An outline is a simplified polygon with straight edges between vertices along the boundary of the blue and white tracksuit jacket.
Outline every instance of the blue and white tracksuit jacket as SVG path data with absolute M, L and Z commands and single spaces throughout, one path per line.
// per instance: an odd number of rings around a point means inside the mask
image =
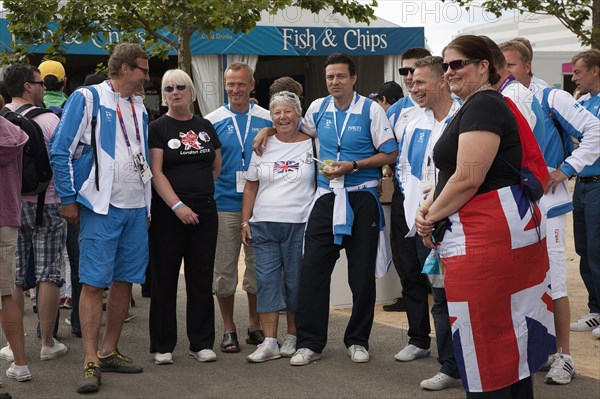
M 600 154 L 600 121 L 587 111 L 566 91 L 554 88 L 540 88 L 534 84 L 529 86 L 541 105 L 544 113 L 546 133 L 545 143 L 541 148 L 548 168 L 552 171 L 559 167 L 567 176 L 571 176 L 580 171 L 585 170 L 589 165 L 598 164 L 598 158 Z M 558 186 L 554 194 L 550 193 L 544 195 L 540 202 L 543 209 L 547 210 L 547 217 L 551 218 L 572 211 L 573 208 L 566 180 L 562 185 Z M 581 141 L 579 148 L 569 155 L 570 149 L 572 148 L 570 135 Z M 553 121 L 557 122 L 561 127 L 564 133 L 561 139 L 561 134 L 555 125 Z M 596 174 L 600 174 L 599 170 Z
M 436 136 L 432 138 L 432 132 L 435 122 L 433 111 L 425 109 L 423 115 L 409 122 L 404 131 L 397 164 L 397 177 L 403 189 L 404 197 L 404 207 L 406 223 L 409 229 L 409 235 L 414 236 L 413 228 L 417 210 L 421 201 L 424 184 L 431 183 L 432 190 L 434 189 L 437 173 L 433 160 L 433 148 L 453 116 L 461 106 L 460 100 L 453 99 L 451 108 L 444 121 L 443 127 Z
M 116 111 L 119 94 L 114 92 L 106 81 L 98 85 L 93 86 L 97 91 L 99 98 L 96 132 L 96 143 L 99 171 L 99 184 L 100 190 L 96 190 L 94 157 L 91 147 L 91 122 L 94 105 L 94 97 L 91 91 L 85 87 L 77 90 L 70 96 L 66 104 L 61 119 L 50 143 L 50 160 L 54 175 L 56 192 L 60 196 L 62 205 L 77 202 L 98 214 L 108 215 L 114 176 L 116 134 L 121 131 Z M 131 96 L 134 105 L 141 135 L 140 139 L 146 160 L 149 162 L 149 152 L 147 140 L 148 115 L 141 96 Z M 151 183 L 147 182 L 144 186 L 145 202 L 148 215 L 150 215 L 151 191 Z
M 600 92 L 593 96 L 588 93 L 579 99 L 580 104 L 588 111 L 598 119 L 600 119 Z M 588 177 L 600 175 L 600 159 L 597 159 L 592 165 L 586 166 L 581 170 L 576 173 L 580 177 Z M 579 150 L 584 143 L 584 141 L 589 139 L 592 143 L 585 143 L 586 146 L 590 145 L 597 150 L 600 146 L 599 142 L 600 140 L 598 136 L 600 135 L 599 131 L 600 129 L 596 128 L 595 133 L 591 130 L 588 138 L 583 140 L 580 144 Z M 565 163 L 570 164 L 570 159 L 567 159 Z M 575 150 L 573 154 L 575 156 Z

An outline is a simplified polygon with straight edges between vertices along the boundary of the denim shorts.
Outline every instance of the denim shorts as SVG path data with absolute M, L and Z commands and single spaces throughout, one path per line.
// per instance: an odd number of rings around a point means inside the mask
M 251 228 L 257 286 L 257 311 L 261 313 L 278 311 L 286 308 L 292 312 L 296 312 L 297 306 L 298 293 L 305 223 L 252 222 Z
M 80 282 L 98 288 L 105 288 L 110 286 L 113 281 L 141 284 L 145 282 L 145 274 L 149 258 L 147 213 L 146 208 L 122 209 L 111 205 L 107 215 L 97 214 L 85 207 L 80 206 L 80 234 L 79 238 L 80 252 L 80 265 L 79 270 Z

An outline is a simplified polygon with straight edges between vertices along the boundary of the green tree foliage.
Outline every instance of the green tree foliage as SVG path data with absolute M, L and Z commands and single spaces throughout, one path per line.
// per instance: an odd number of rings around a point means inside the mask
M 13 45 L 14 53 L 2 55 L 2 62 L 27 61 L 28 47 L 49 44 L 47 53 L 50 57 L 60 59 L 64 52 L 64 44 L 76 40 L 87 41 L 106 39 L 110 32 L 120 31 L 122 40 L 139 41 L 138 33 L 141 28 L 144 32 L 144 46 L 152 55 L 165 58 L 170 49 L 177 49 L 179 67 L 190 73 L 190 40 L 193 34 L 209 33 L 227 28 L 237 32 L 250 32 L 260 20 L 262 11 L 273 13 L 291 6 L 297 6 L 315 13 L 327 8 L 358 22 L 368 22 L 374 18 L 375 0 L 371 0 L 366 4 L 344 0 L 152 0 L 37 0 L 33 1 L 9 0 L 4 2 L 10 31 L 18 41 Z M 48 35 L 48 24 L 57 24 L 53 35 Z M 171 32 L 176 39 L 167 36 L 165 32 Z
M 582 44 L 593 48 L 600 49 L 600 0 L 552 0 L 548 1 L 530 0 L 485 0 L 481 1 L 465 0 L 443 0 L 446 1 L 453 1 L 460 5 L 467 7 L 477 5 L 494 14 L 499 18 L 503 10 L 515 9 L 520 11 L 553 16 L 557 18 L 561 23 L 565 27 L 576 35 Z M 591 27 L 585 25 L 591 20 Z

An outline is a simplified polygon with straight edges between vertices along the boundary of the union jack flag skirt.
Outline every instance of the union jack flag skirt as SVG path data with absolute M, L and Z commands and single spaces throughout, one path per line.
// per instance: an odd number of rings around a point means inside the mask
M 475 196 L 456 213 L 450 216 L 449 230 L 445 234 L 440 247 L 440 254 L 445 270 L 445 284 L 455 353 L 464 388 L 471 392 L 485 392 L 497 390 L 508 386 L 535 373 L 556 349 L 553 308 L 550 292 L 550 278 L 545 233 L 545 222 L 537 205 L 528 201 L 517 184 Z

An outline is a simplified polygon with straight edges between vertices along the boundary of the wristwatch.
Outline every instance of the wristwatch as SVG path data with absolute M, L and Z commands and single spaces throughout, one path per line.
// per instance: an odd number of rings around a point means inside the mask
M 351 173 L 355 173 L 359 170 L 358 165 L 356 161 L 352 161 L 352 166 L 353 168 Z

